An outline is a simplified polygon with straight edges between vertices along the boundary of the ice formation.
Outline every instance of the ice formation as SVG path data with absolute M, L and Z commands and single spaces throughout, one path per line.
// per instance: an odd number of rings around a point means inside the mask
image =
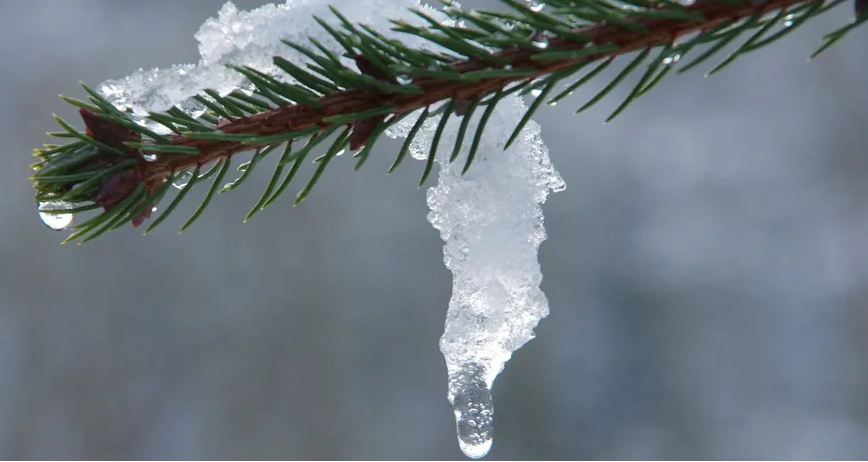
M 502 145 L 525 111 L 521 99 L 508 96 L 493 112 L 483 135 L 473 168 L 462 176 L 463 156 L 451 164 L 447 160 L 454 144 L 460 118 L 453 116 L 442 136 L 437 155 L 441 168 L 438 185 L 428 190 L 429 219 L 444 239 L 444 262 L 453 274 L 453 292 L 440 345 L 448 367 L 448 397 L 455 410 L 459 445 L 467 456 L 479 459 L 491 448 L 493 413 L 490 387 L 512 353 L 533 337 L 533 329 L 548 312 L 548 302 L 539 287 L 542 278 L 536 252 L 545 235 L 541 207 L 549 192 L 564 189 L 564 183 L 551 165 L 537 124 L 530 122 L 513 145 L 505 152 Z M 175 105 L 193 115 L 199 115 L 204 108 L 189 98 L 209 87 L 223 94 L 247 85 L 240 75 L 226 68 L 224 64 L 247 65 L 284 79 L 290 78 L 273 67 L 272 57 L 278 55 L 299 63 L 307 60 L 279 40 L 304 41 L 310 36 L 337 51 L 338 45 L 311 17 L 330 18 L 329 2 L 353 21 L 365 23 L 388 34 L 391 18 L 418 24 L 422 21 L 407 10 L 419 6 L 418 0 L 289 0 L 283 5 L 267 5 L 248 12 L 239 11 L 231 2 L 222 7 L 217 18 L 209 19 L 196 34 L 202 59 L 196 64 L 177 65 L 167 69 L 141 70 L 128 77 L 102 83 L 97 89 L 111 101 L 142 117 L 149 111 L 163 111 Z M 426 158 L 437 122 L 436 118 L 427 121 L 411 148 L 414 158 Z M 391 137 L 406 136 L 413 121 L 408 119 L 388 132 Z M 421 40 L 411 35 L 399 36 L 406 45 L 421 46 Z M 475 120 L 467 133 L 474 133 Z M 464 142 L 465 155 L 470 143 Z
M 541 139 L 539 125 L 530 121 L 514 144 L 504 152 L 503 144 L 525 111 L 522 101 L 515 96 L 502 101 L 491 115 L 472 168 L 462 176 L 463 155 L 452 163 L 448 161 L 461 118 L 451 117 L 442 136 L 435 156 L 441 168 L 438 184 L 428 190 L 429 220 L 444 240 L 444 262 L 453 274 L 453 290 L 440 347 L 447 363 L 448 377 L 448 397 L 454 408 L 460 448 L 468 457 L 479 458 L 488 453 L 493 441 L 493 413 L 491 386 L 513 352 L 535 336 L 533 331 L 540 319 L 548 315 L 548 301 L 539 286 L 542 278 L 537 257 L 538 247 L 545 238 L 541 206 L 550 192 L 563 190 L 566 185 L 550 163 L 548 152 Z M 427 158 L 438 119 L 427 120 L 411 147 L 413 156 L 420 159 Z M 404 136 L 413 120 L 403 123 L 393 131 L 392 136 Z M 465 142 L 463 149 L 465 156 L 468 148 Z
M 101 83 L 97 88 L 111 102 L 142 117 L 149 111 L 164 111 L 175 105 L 191 114 L 201 114 L 205 107 L 190 98 L 208 87 L 223 95 L 248 85 L 242 75 L 226 67 L 227 64 L 250 66 L 284 80 L 291 80 L 286 74 L 278 70 L 271 60 L 275 56 L 281 56 L 293 62 L 308 62 L 302 54 L 285 45 L 281 39 L 307 44 L 307 37 L 314 37 L 324 45 L 334 50 L 341 49 L 336 42 L 312 17 L 316 16 L 331 21 L 335 19 L 328 5 L 334 5 L 343 14 L 354 21 L 367 24 L 375 29 L 385 31 L 391 27 L 390 18 L 402 18 L 414 24 L 422 24 L 420 19 L 408 13 L 407 9 L 419 5 L 418 0 L 288 0 L 282 4 L 270 4 L 248 11 L 242 11 L 229 1 L 219 11 L 217 17 L 208 19 L 195 35 L 200 55 L 199 63 L 192 64 L 180 64 L 164 69 L 142 69 L 126 77 Z M 352 61 L 346 63 L 354 67 Z

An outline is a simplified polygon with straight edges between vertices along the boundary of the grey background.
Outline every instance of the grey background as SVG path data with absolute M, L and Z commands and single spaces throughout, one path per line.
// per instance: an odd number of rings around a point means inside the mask
M 414 187 L 422 166 L 414 161 L 385 176 L 397 143 L 387 143 L 364 170 L 354 174 L 348 159 L 335 163 L 305 205 L 292 209 L 289 197 L 245 225 L 240 220 L 257 198 L 270 169 L 265 167 L 239 191 L 218 198 L 197 225 L 180 236 L 175 232 L 198 203 L 190 198 L 165 226 L 145 238 L 128 228 L 85 246 L 58 246 L 64 235 L 45 229 L 35 214 L 29 181 L 30 149 L 48 140 L 42 132 L 53 129 L 52 111 L 75 121 L 74 111 L 55 95 L 83 96 L 77 84 L 124 76 L 138 68 L 196 61 L 195 30 L 222 5 L 222 0 L 0 0 L 0 259 L 0 458 L 368 458 L 459 459 L 451 408 L 445 398 L 445 368 L 437 346 L 450 293 L 450 275 L 442 264 L 441 241 L 427 222 L 424 192 Z M 515 355 L 495 385 L 496 437 L 490 459 L 553 458 L 868 458 L 868 157 L 865 152 L 868 109 L 868 29 L 863 28 L 816 62 L 804 62 L 823 33 L 850 19 L 849 4 L 707 80 L 700 70 L 668 79 L 613 123 L 599 124 L 621 100 L 614 96 L 584 115 L 571 115 L 606 79 L 537 115 L 554 162 L 569 186 L 545 205 L 548 238 L 540 255 L 552 314 L 538 326 L 538 337 Z M 259 6 L 262 0 L 238 0 L 239 9 Z

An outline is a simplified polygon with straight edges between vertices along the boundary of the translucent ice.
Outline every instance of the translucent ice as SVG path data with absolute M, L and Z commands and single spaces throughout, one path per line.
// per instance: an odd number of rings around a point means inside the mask
M 465 175 L 460 174 L 464 164 L 463 155 L 453 163 L 448 162 L 461 119 L 452 115 L 441 138 L 436 155 L 441 167 L 439 183 L 428 190 L 429 220 L 444 240 L 444 262 L 453 274 L 453 290 L 440 347 L 446 361 L 449 377 L 448 397 L 455 410 L 459 444 L 467 456 L 475 458 L 483 457 L 491 448 L 493 415 L 491 387 L 513 352 L 534 337 L 533 328 L 549 313 L 547 300 L 539 286 L 542 278 L 537 257 L 538 247 L 545 238 L 541 206 L 550 192 L 564 190 L 565 184 L 550 162 L 547 150 L 542 142 L 539 125 L 531 121 L 508 150 L 503 151 L 503 144 L 525 111 L 522 101 L 515 96 L 503 100 L 494 111 L 484 133 L 473 165 Z M 427 157 L 438 119 L 427 120 L 411 147 L 412 156 L 421 159 Z M 405 136 L 414 122 L 412 116 L 388 133 L 392 136 Z M 474 133 L 475 119 L 467 133 Z M 463 152 L 466 156 L 469 143 L 465 142 Z

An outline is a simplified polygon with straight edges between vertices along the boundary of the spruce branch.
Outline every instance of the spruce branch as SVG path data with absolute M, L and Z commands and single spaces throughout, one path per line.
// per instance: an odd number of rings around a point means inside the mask
M 160 224 L 195 185 L 214 179 L 202 203 L 181 230 L 188 228 L 202 213 L 216 193 L 228 192 L 243 182 L 264 157 L 283 144 L 285 148 L 264 193 L 247 218 L 271 204 L 285 192 L 312 149 L 330 138 L 330 146 L 318 160 L 314 175 L 296 196 L 295 204 L 307 197 L 331 160 L 347 147 L 355 153 L 358 169 L 368 159 L 375 141 L 391 126 L 417 110 L 423 110 L 389 171 L 393 171 L 404 158 L 424 119 L 442 114 L 420 185 L 430 173 L 441 132 L 451 114 L 463 118 L 450 160 L 455 160 L 466 136 L 471 136 L 464 172 L 470 168 L 490 111 L 508 94 L 539 93 L 505 144 L 507 148 L 544 101 L 552 105 L 595 78 L 618 57 L 636 52 L 626 67 L 576 112 L 592 107 L 645 65 L 637 84 L 607 120 L 611 120 L 676 68 L 681 73 L 709 60 L 743 35 L 751 35 L 708 72 L 713 75 L 746 53 L 765 47 L 846 0 L 700 0 L 688 6 L 668 0 L 549 0 L 547 10 L 515 0 L 499 0 L 512 11 L 461 10 L 447 0 L 442 11 L 452 20 L 444 23 L 419 10 L 412 11 L 426 23 L 423 27 L 395 20 L 393 31 L 415 36 L 444 52 L 410 47 L 363 24 L 354 24 L 334 9 L 336 24 L 314 18 L 343 49 L 339 55 L 313 38 L 310 45 L 284 41 L 307 58 L 307 63 L 295 63 L 278 56 L 273 63 L 286 74 L 284 80 L 249 67 L 231 67 L 245 76 L 255 89 L 251 94 L 238 90 L 224 96 L 210 89 L 193 98 L 209 110 L 196 118 L 176 108 L 138 120 L 83 83 L 89 101 L 60 97 L 78 108 L 86 129 L 82 132 L 55 115 L 64 131 L 48 133 L 71 142 L 37 149 L 33 178 L 41 214 L 68 215 L 99 208 L 104 210 L 76 227 L 66 241 L 85 242 L 130 222 L 136 227 L 144 222 L 173 183 L 186 183 L 168 207 L 146 232 Z M 815 57 L 868 19 L 863 0 L 855 0 L 856 17 L 853 22 L 824 36 Z M 236 154 L 254 150 L 253 158 L 239 167 L 240 177 L 222 186 Z M 551 95 L 557 84 L 587 69 L 591 69 L 557 95 Z M 482 115 L 475 134 L 467 134 L 470 118 L 478 110 Z M 706 49 L 689 62 L 683 57 L 702 46 Z

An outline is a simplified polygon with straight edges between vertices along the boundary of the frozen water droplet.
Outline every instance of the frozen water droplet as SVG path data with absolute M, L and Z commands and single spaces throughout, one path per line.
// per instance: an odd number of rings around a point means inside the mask
M 476 459 L 483 457 L 490 451 L 493 441 L 493 407 L 490 386 L 485 376 L 485 368 L 478 364 L 472 362 L 449 376 L 449 399 L 453 406 L 456 420 L 456 427 L 459 446 L 466 456 Z
M 182 176 L 173 182 L 174 187 L 180 190 L 185 188 L 192 178 L 193 176 L 192 172 L 183 172 Z
M 57 211 L 73 209 L 73 204 L 66 202 L 58 201 L 40 202 L 37 208 L 40 219 L 45 225 L 54 230 L 63 230 L 72 224 L 74 217 L 73 213 L 57 213 Z
M 145 161 L 150 162 L 154 162 L 158 160 L 158 155 L 154 153 L 142 153 L 142 157 Z
M 677 63 L 680 59 L 681 55 L 677 53 L 670 55 L 665 58 L 662 60 L 662 64 L 667 65 L 671 65 Z
M 542 93 L 542 89 L 537 88 L 532 90 L 529 93 L 534 97 L 539 97 Z
M 544 8 L 545 7 L 545 3 L 541 3 L 533 2 L 529 5 L 530 10 L 534 12 L 538 12 Z
M 785 28 L 791 27 L 793 25 L 794 21 L 794 14 L 788 14 L 783 20 L 783 24 Z
M 336 153 L 335 156 L 340 156 L 344 154 L 346 150 L 347 149 L 342 149 Z

